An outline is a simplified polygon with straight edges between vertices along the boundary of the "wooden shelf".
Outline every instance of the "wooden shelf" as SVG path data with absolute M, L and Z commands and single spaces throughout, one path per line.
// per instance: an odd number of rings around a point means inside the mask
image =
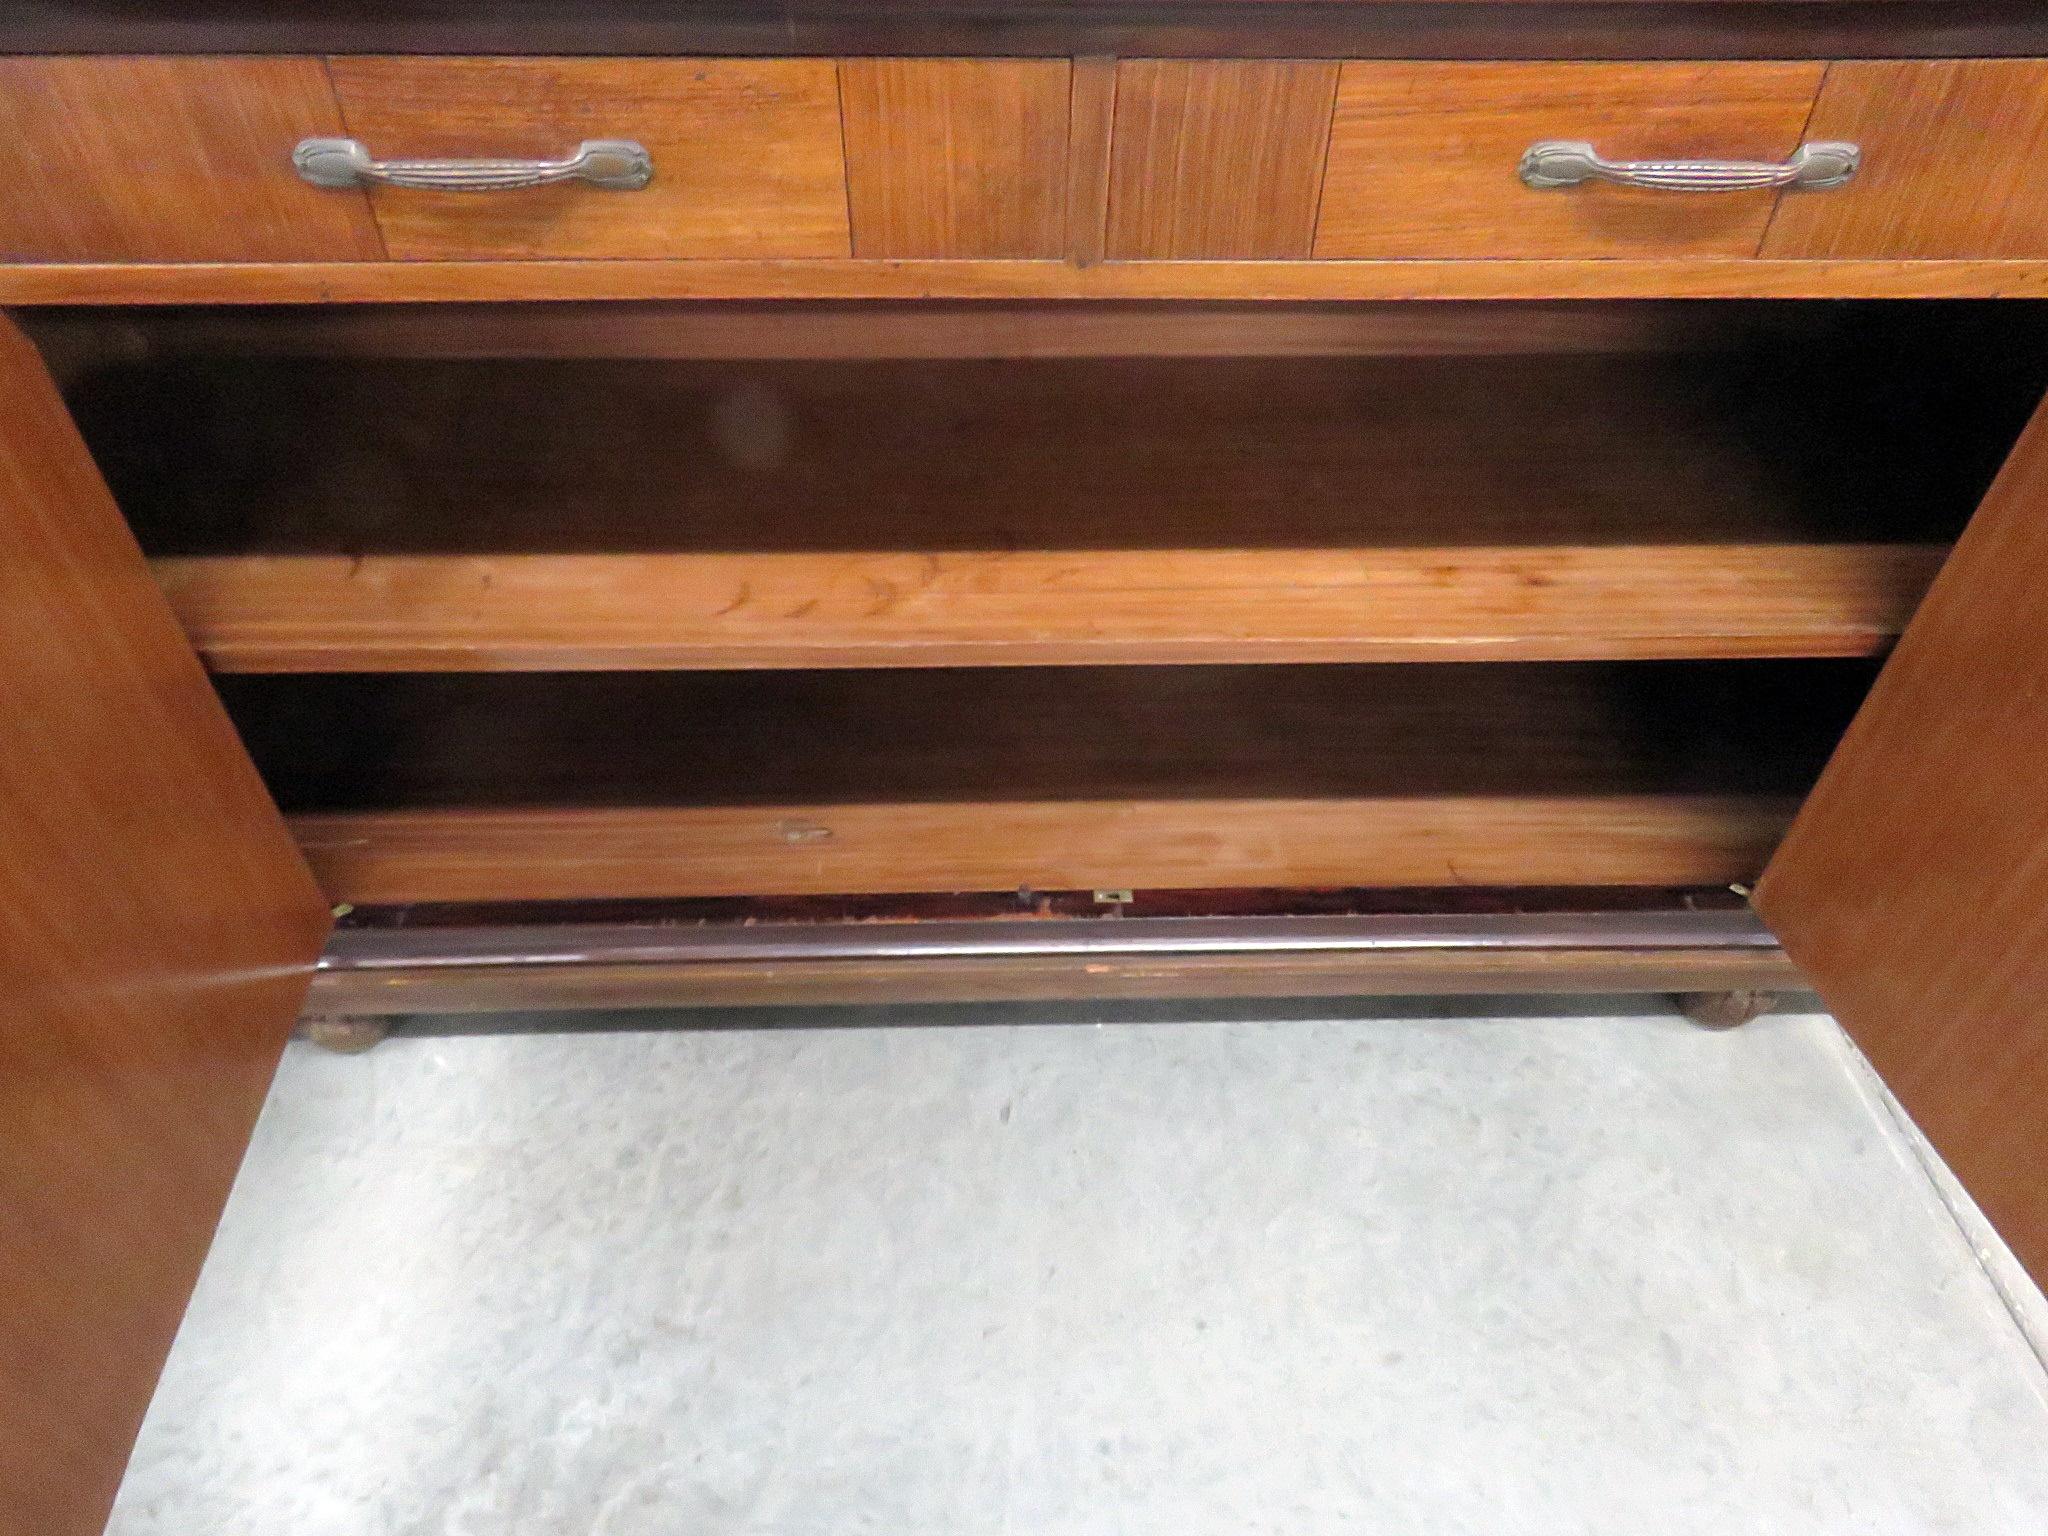
M 793 805 L 701 808 L 393 811 L 293 818 L 300 844 L 330 898 L 352 902 L 447 901 L 721 895 L 753 889 L 792 894 L 1002 887 L 1173 887 L 1217 881 L 1317 885 L 1373 880 L 1418 884 L 1606 881 L 1653 884 L 1754 879 L 1791 820 L 1796 797 L 1723 796 L 1465 797 L 1438 799 L 983 801 L 936 805 Z
M 1939 543 L 1346 549 L 646 555 L 257 556 L 158 560 L 155 574 L 197 648 L 216 671 L 505 670 L 916 666 L 1116 663 L 1524 660 L 1871 655 L 1902 629 L 1947 552 Z
M 1089 668 L 984 671 L 330 676 L 224 679 L 226 699 L 331 898 L 355 902 L 462 901 L 1112 887 L 1718 884 L 1755 877 L 1867 679 L 1861 664 L 1808 662 L 1757 669 L 1735 664 Z

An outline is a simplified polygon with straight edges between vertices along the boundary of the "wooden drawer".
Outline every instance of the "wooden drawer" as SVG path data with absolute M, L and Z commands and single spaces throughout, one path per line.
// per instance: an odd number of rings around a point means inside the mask
M 1801 144 L 1825 68 L 1821 63 L 1352 63 L 1345 64 L 1338 82 L 1314 254 L 1326 258 L 1573 258 L 1756 255 L 1779 201 L 1823 204 L 1840 190 L 1776 192 L 1771 189 L 1688 194 L 1590 182 L 1565 189 L 1533 190 L 1516 174 L 1524 152 L 1541 140 L 1584 141 L 1610 159 L 1699 158 L 1782 161 Z
M 408 259 L 847 257 L 850 247 L 836 70 L 832 60 L 714 60 L 282 57 L 0 58 L 0 169 L 12 191 L 0 204 L 0 259 L 23 261 L 252 262 Z M 576 183 L 488 192 L 310 185 L 293 170 L 293 147 L 313 138 L 358 140 L 372 159 L 563 158 L 584 140 L 632 139 L 649 151 L 654 175 L 643 189 L 618 192 Z
M 850 250 L 835 66 L 827 59 L 751 60 L 363 57 L 328 61 L 347 132 L 377 158 L 561 158 L 585 140 L 632 140 L 647 149 L 654 169 L 649 185 L 634 191 L 607 190 L 576 183 L 486 194 L 382 187 L 368 193 L 388 254 L 398 259 L 845 257 Z
M 271 261 L 376 259 L 384 252 L 362 193 L 322 191 L 298 180 L 289 153 L 299 138 L 344 133 L 321 59 L 299 57 L 67 58 L 0 58 L 0 175 L 8 190 L 0 200 L 0 258 L 19 261 Z

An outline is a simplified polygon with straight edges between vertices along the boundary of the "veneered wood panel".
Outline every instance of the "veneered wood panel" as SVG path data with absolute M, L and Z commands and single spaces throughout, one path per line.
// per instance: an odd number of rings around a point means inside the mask
M 1075 59 L 1072 68 L 1069 123 L 1067 211 L 1069 256 L 1079 266 L 1095 265 L 1104 258 L 1117 64 L 1112 57 L 1094 56 Z
M 1900 629 L 1946 553 L 1938 544 L 1734 544 L 1364 549 L 1208 549 L 642 555 L 257 556 L 159 560 L 153 568 L 195 645 L 218 670 L 290 671 L 957 666 L 1128 663 L 1623 659 L 1874 654 Z
M 1301 258 L 1310 254 L 1339 66 L 1329 61 L 1125 60 L 1118 64 L 1110 172 L 1108 254 L 1112 259 Z
M 1580 140 L 1615 159 L 1681 157 L 1781 160 L 1798 146 L 1824 70 L 1815 63 L 1346 63 L 1339 83 L 1315 251 L 1319 258 L 1594 258 L 1755 255 L 1778 196 L 1771 191 L 1683 194 L 1592 183 L 1566 189 L 1532 190 L 1516 174 L 1524 152 L 1538 140 Z M 1833 193 L 1785 194 L 1820 199 Z
M 378 187 L 369 197 L 391 256 L 406 259 L 845 257 L 849 251 L 836 77 L 830 60 L 339 57 L 328 61 L 348 131 L 379 158 L 467 157 L 560 158 L 585 139 L 630 139 L 649 150 L 655 173 L 647 188 L 625 192 L 570 184 L 495 193 L 461 193 Z
M 1064 59 L 851 59 L 839 64 L 854 255 L 865 258 L 1057 258 L 1066 255 L 1070 65 Z
M 1864 151 L 1858 176 L 1833 193 L 1784 197 L 1762 248 L 1765 256 L 1795 258 L 2048 258 L 2048 60 L 1982 60 L 1860 61 L 1830 65 L 1806 138 L 1855 141 Z
M 31 345 L 0 317 L 0 784 L 0 1266 L 0 1530 L 78 1536 L 98 1532 L 327 928 L 328 913 L 192 654 L 183 641 Z
M 1742 795 L 1425 796 L 1381 798 L 991 801 L 546 809 L 428 809 L 294 816 L 290 823 L 329 897 L 360 903 L 1116 887 L 1425 885 L 1721 884 L 1750 878 L 1771 852 L 1795 806 L 1790 798 Z
M 291 166 L 290 151 L 302 137 L 339 135 L 341 122 L 321 60 L 295 57 L 241 58 L 0 57 L 0 259 L 54 262 L 112 261 L 211 262 L 379 259 L 384 250 L 361 192 L 324 193 L 300 181 Z
M 1830 1007 L 2031 1272 L 2048 1280 L 2048 875 L 2048 407 L 2033 420 L 1854 721 L 1760 885 L 1758 907 Z

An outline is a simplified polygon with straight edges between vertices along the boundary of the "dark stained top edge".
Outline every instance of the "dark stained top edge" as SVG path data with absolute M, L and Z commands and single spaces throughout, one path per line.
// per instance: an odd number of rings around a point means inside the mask
M 466 0 L 0 0 L 0 53 L 244 53 L 248 52 L 653 55 L 905 54 L 1557 59 L 1947 57 L 2048 55 L 2048 5 L 2035 0 Z

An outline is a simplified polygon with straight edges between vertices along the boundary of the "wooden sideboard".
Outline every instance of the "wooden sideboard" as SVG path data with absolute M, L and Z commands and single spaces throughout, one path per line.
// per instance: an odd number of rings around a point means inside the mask
M 2048 766 L 2048 20 L 2036 6 L 1955 0 L 1155 0 L 352 5 L 0 4 L 0 724 L 1 1416 L 0 1529 L 97 1530 L 284 1040 L 303 1007 L 360 1041 L 383 1014 L 530 1007 L 1546 989 L 1676 991 L 1721 1023 L 1773 988 L 1815 985 L 2035 1274 L 2048 1273 Z

